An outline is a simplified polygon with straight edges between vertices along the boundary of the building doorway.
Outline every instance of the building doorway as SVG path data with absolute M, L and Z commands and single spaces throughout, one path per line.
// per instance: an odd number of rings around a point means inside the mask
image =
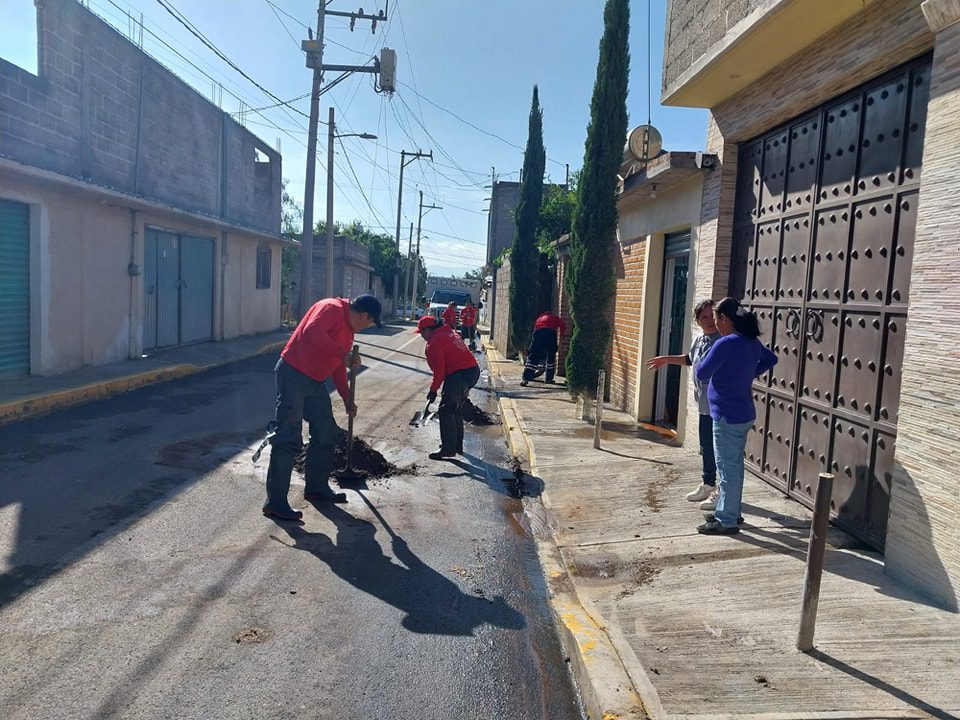
M 836 523 L 880 550 L 884 545 L 893 469 L 911 267 L 930 76 L 930 58 L 926 56 L 878 78 L 740 146 L 730 294 L 743 297 L 760 318 L 765 341 L 780 358 L 777 367 L 753 384 L 758 417 L 746 447 L 746 465 L 768 482 L 811 507 L 820 471 L 836 475 L 831 506 Z
M 144 279 L 145 305 L 144 334 L 144 351 L 210 340 L 213 336 L 214 239 L 173 233 L 148 227 L 145 234 Z
M 683 353 L 684 330 L 687 312 L 686 302 L 691 232 L 687 230 L 682 232 L 668 234 L 665 238 L 664 263 L 661 300 L 660 327 L 657 355 L 674 355 Z M 655 397 L 655 423 L 675 430 L 678 424 L 681 380 L 681 367 L 669 364 L 658 375 Z

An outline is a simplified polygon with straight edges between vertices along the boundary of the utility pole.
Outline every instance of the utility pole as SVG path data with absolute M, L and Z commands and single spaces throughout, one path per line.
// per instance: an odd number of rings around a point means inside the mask
M 299 302 L 299 316 L 302 318 L 312 303 L 313 217 L 316 159 L 317 130 L 319 111 L 319 98 L 322 76 L 323 43 L 325 19 L 325 0 L 319 0 L 317 28 L 317 59 L 313 67 L 313 73 L 307 153 L 303 221 L 303 230 L 301 242 L 301 272 Z
M 416 152 L 401 151 L 401 163 L 399 181 L 398 201 L 396 231 L 396 247 L 399 257 L 400 251 L 400 233 L 404 168 L 410 163 L 419 158 L 427 158 L 432 162 L 433 158 L 432 154 L 432 150 L 426 154 L 419 150 Z M 406 294 L 406 285 L 404 285 L 404 291 L 401 295 L 399 284 L 398 269 L 394 277 L 394 296 L 401 298 L 401 305 L 404 305 L 403 300 Z M 405 307 L 401 308 L 401 317 L 405 317 Z M 408 252 L 408 266 L 409 264 L 409 250 Z
M 398 286 L 397 290 L 400 295 L 402 308 L 401 313 L 402 320 L 407 320 L 407 310 L 406 306 L 407 290 L 410 274 L 410 268 L 412 260 L 413 224 L 411 221 L 409 230 L 408 247 L 407 262 L 404 268 L 402 292 Z M 413 307 L 411 307 L 412 319 L 416 319 Z
M 440 206 L 423 204 L 423 190 L 419 191 L 419 207 L 417 229 L 417 240 L 415 258 L 413 280 L 411 291 L 411 306 L 413 306 L 414 299 L 419 279 L 420 253 L 421 230 L 422 224 L 423 211 L 433 209 L 444 209 Z
M 326 237 L 325 297 L 331 298 L 336 296 L 334 288 L 334 185 L 333 178 L 334 162 L 335 118 L 334 107 L 330 106 L 328 117 L 327 187 L 327 200 L 325 229 Z
M 377 15 L 365 14 L 362 9 L 357 12 L 342 12 L 325 9 L 330 0 L 319 0 L 318 8 L 317 35 L 315 40 L 308 29 L 309 39 L 301 42 L 301 46 L 306 55 L 306 66 L 313 69 L 313 75 L 307 152 L 302 240 L 301 245 L 301 281 L 299 304 L 299 313 L 302 318 L 312 302 L 313 296 L 312 282 L 313 238 L 313 197 L 315 186 L 317 127 L 319 120 L 319 101 L 323 71 L 330 70 L 345 72 L 365 72 L 378 74 L 379 90 L 392 93 L 395 88 L 396 52 L 384 47 L 371 66 L 328 65 L 323 64 L 325 20 L 326 15 L 349 18 L 351 32 L 357 20 L 371 20 L 371 31 L 375 33 L 377 23 L 386 21 L 386 10 L 380 10 Z M 328 187 L 328 203 L 332 208 L 331 191 Z M 328 284 L 330 269 L 328 256 Z M 328 206 L 328 218 L 332 210 Z M 328 231 L 331 224 L 328 219 Z

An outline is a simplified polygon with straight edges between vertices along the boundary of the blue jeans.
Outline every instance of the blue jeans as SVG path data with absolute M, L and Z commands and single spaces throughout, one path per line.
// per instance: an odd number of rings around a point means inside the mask
M 744 474 L 744 451 L 748 434 L 754 423 L 752 420 L 744 423 L 729 423 L 722 419 L 714 419 L 713 424 L 714 449 L 719 477 L 719 495 L 714 515 L 717 521 L 724 527 L 736 527 L 740 512 Z
M 716 485 L 717 467 L 715 458 L 713 432 L 713 418 L 708 414 L 699 414 L 699 437 L 702 459 L 702 483 L 711 487 Z
M 271 442 L 271 452 L 266 481 L 267 507 L 277 511 L 289 511 L 288 494 L 292 472 L 296 459 L 302 448 L 302 420 L 308 420 L 310 440 L 305 461 L 305 494 L 328 494 L 332 492 L 328 482 L 335 463 L 334 450 L 341 434 L 333 416 L 328 384 L 313 379 L 281 361 L 275 367 L 277 390 L 276 416 L 277 430 Z

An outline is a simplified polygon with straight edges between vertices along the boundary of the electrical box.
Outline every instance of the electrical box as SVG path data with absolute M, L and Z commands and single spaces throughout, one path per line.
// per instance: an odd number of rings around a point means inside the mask
M 321 41 L 317 39 L 310 39 L 301 41 L 301 46 L 306 55 L 306 66 L 311 69 L 320 67 L 318 61 L 322 51 L 323 46 Z
M 379 84 L 381 91 L 393 93 L 396 89 L 396 51 L 385 47 L 381 49 L 379 63 Z

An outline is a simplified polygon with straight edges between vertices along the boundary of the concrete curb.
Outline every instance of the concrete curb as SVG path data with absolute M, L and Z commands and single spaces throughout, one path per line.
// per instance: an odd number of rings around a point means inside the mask
M 528 516 L 547 584 L 550 604 L 555 614 L 562 641 L 570 656 L 571 665 L 588 717 L 592 720 L 648 720 L 643 703 L 606 627 L 595 611 L 591 612 L 580 600 L 562 556 L 550 524 L 550 494 L 544 489 L 539 499 L 524 498 L 524 506 Z M 530 475 L 539 476 L 535 449 L 524 428 L 522 419 L 513 400 L 496 392 L 505 436 L 511 453 L 521 461 L 527 460 Z M 504 361 L 498 350 L 485 341 L 484 348 L 490 360 L 490 372 L 498 378 L 502 377 L 497 366 Z
M 0 404 L 0 424 L 42 415 L 58 409 L 124 393 L 149 385 L 181 378 L 267 353 L 280 351 L 286 342 L 279 341 L 261 346 L 256 351 L 222 361 L 204 364 L 181 363 L 134 374 L 113 378 L 52 392 L 33 395 Z

